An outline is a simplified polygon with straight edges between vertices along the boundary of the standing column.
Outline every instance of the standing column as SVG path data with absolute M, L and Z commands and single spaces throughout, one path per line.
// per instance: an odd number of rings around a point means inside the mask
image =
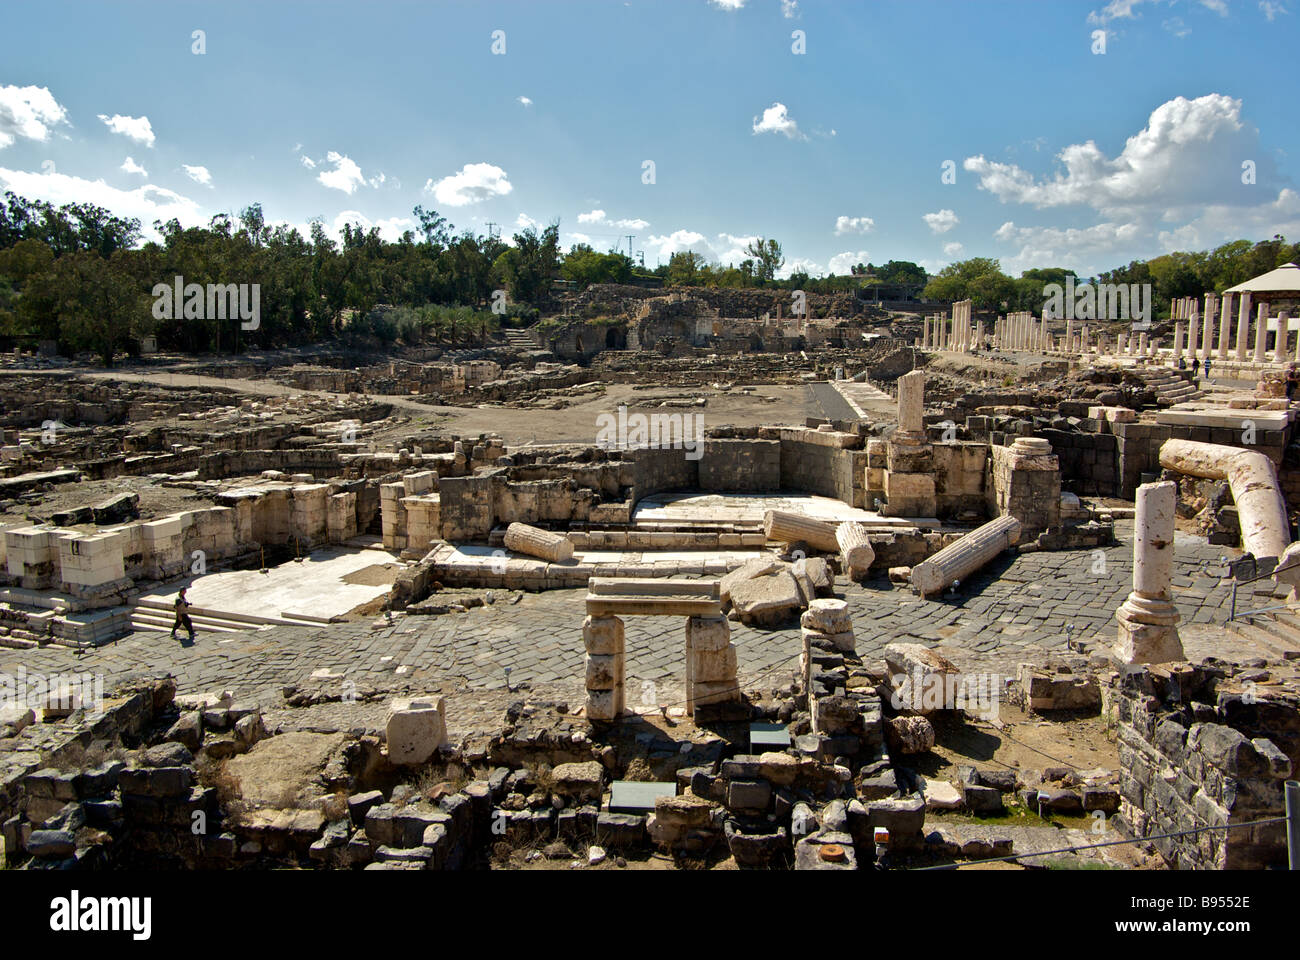
M 1237 339 L 1235 357 L 1238 362 L 1245 362 L 1247 353 L 1247 342 L 1249 330 L 1249 319 L 1250 293 L 1242 294 L 1238 304 Z
M 1066 352 L 1068 353 L 1073 352 L 1073 321 L 1068 319 L 1067 318 L 1065 336 Z
M 1114 654 L 1120 663 L 1165 663 L 1185 659 L 1177 628 L 1180 615 L 1172 602 L 1171 587 L 1174 551 L 1177 486 L 1172 480 L 1138 486 L 1134 524 L 1134 560 L 1133 589 L 1117 612 L 1118 636 Z
M 1223 317 L 1218 317 L 1218 300 L 1217 295 L 1210 293 L 1205 293 L 1205 313 L 1207 329 L 1206 358 L 1210 359 L 1211 347 L 1209 336 L 1213 330 L 1215 317 L 1219 318 L 1218 331 L 1218 340 L 1215 345 L 1215 354 L 1222 358 L 1227 347 L 1223 342 L 1223 338 L 1227 331 Z
M 1286 313 L 1281 313 L 1278 318 L 1273 359 L 1277 362 L 1285 362 L 1288 358 L 1288 323 L 1286 322 L 1289 318 Z
M 1267 323 L 1267 304 L 1262 303 L 1257 306 L 1256 319 L 1256 330 L 1253 360 L 1258 363 L 1264 362 L 1266 357 Z
M 1176 367 L 1183 354 L 1183 339 L 1185 335 L 1185 324 L 1181 321 L 1175 322 L 1172 363 Z
M 924 393 L 925 377 L 922 371 L 917 370 L 904 375 L 898 379 L 898 432 L 910 435 L 925 435 L 924 419 Z
M 1220 321 L 1220 339 L 1218 355 L 1219 360 L 1227 360 L 1230 346 L 1231 306 L 1232 294 L 1226 293 L 1221 296 L 1219 307 L 1221 312 Z
M 1189 360 L 1197 358 L 1198 354 L 1200 325 L 1199 320 L 1195 311 L 1189 311 L 1186 316 L 1188 323 L 1188 356 Z
M 1206 304 L 1206 312 L 1202 320 L 1202 358 L 1206 360 L 1211 359 L 1212 347 L 1213 314 L 1212 311 L 1213 303 L 1207 295 Z
M 979 349 L 983 349 L 984 343 L 984 321 L 978 321 L 975 326 L 974 341 L 974 346 Z

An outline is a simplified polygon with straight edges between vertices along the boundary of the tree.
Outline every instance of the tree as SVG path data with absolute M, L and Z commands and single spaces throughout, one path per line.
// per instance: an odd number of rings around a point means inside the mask
M 528 303 L 544 299 L 549 292 L 552 279 L 556 271 L 558 252 L 558 222 L 549 225 L 539 234 L 532 226 L 514 235 L 514 246 L 504 251 L 497 259 L 496 263 L 502 277 L 509 287 L 512 299 L 519 302 Z
M 704 256 L 693 251 L 686 250 L 673 253 L 667 266 L 666 281 L 671 286 L 686 286 L 698 284 L 700 271 L 705 267 L 707 262 Z
M 1010 302 L 1017 293 L 1014 281 L 1002 272 L 999 260 L 987 258 L 973 258 L 949 264 L 928 282 L 922 294 L 925 300 L 951 301 L 972 300 L 977 308 L 999 310 L 1004 302 Z
M 765 239 L 761 237 L 749 243 L 744 252 L 753 259 L 755 277 L 760 286 L 772 281 L 785 262 L 781 246 L 775 239 Z

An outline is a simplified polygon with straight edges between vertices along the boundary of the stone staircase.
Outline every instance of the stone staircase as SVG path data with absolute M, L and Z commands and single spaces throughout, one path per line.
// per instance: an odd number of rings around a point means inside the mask
M 1273 651 L 1277 659 L 1300 659 L 1300 603 L 1287 603 L 1284 609 L 1275 609 L 1267 612 L 1243 616 L 1228 622 L 1227 628 L 1229 632 L 1249 641 L 1267 651 Z M 1282 605 L 1281 598 L 1273 598 L 1270 606 Z
M 1198 399 L 1204 396 L 1204 391 L 1199 390 L 1192 381 L 1187 380 L 1180 376 L 1178 371 L 1165 367 L 1138 368 L 1137 375 L 1157 394 L 1159 406 L 1169 406 Z
M 194 607 L 190 607 L 189 615 L 197 633 L 230 633 L 262 629 L 272 626 L 301 626 L 323 622 L 315 618 L 283 613 L 280 617 L 273 618 Z M 144 632 L 170 632 L 174 619 L 174 608 L 171 602 L 163 600 L 142 599 L 130 610 L 130 625 L 132 630 Z
M 522 350 L 533 350 L 537 349 L 537 345 L 530 333 L 526 330 L 515 328 L 507 328 L 503 331 L 508 346 Z

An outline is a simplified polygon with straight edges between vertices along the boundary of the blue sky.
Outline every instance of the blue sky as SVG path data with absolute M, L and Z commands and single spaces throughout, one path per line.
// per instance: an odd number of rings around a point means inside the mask
M 774 236 L 784 244 L 788 269 L 844 272 L 857 261 L 914 260 L 932 270 L 967 256 L 996 256 L 1013 275 L 1033 266 L 1067 266 L 1085 274 L 1176 249 L 1203 249 L 1233 238 L 1300 237 L 1295 82 L 1286 75 L 1300 31 L 1300 0 L 1113 0 L 1109 3 L 1030 0 L 549 0 L 461 2 L 46 3 L 6 8 L 7 45 L 0 67 L 0 188 L 57 202 L 88 200 L 150 223 L 175 216 L 188 226 L 259 201 L 271 221 L 372 224 L 394 238 L 411 225 L 414 205 L 437 209 L 459 228 L 503 230 L 559 219 L 563 243 L 631 247 L 652 267 L 682 248 L 737 262 L 749 237 Z M 951 161 L 956 183 L 943 183 L 944 161 Z M 654 183 L 643 183 L 646 160 L 654 162 Z M 1246 161 L 1254 165 L 1254 183 L 1242 183 Z M 192 52 L 200 29 L 206 53 Z

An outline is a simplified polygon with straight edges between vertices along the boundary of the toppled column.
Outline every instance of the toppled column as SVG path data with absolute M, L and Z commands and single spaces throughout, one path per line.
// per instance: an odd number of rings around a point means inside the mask
M 1005 515 L 988 522 L 914 567 L 910 576 L 914 589 L 923 596 L 933 595 L 954 582 L 965 577 L 979 569 L 999 554 L 1019 542 L 1021 523 L 1013 516 Z
M 854 521 L 841 522 L 834 533 L 840 549 L 846 576 L 851 580 L 857 580 L 866 576 L 875 556 L 866 527 L 862 524 Z
M 1281 557 L 1290 541 L 1290 529 L 1286 505 L 1272 461 L 1263 453 L 1229 446 L 1177 439 L 1165 441 L 1160 450 L 1159 459 L 1163 468 L 1198 477 L 1227 481 L 1238 511 L 1243 549 L 1257 559 Z
M 686 671 L 686 694 L 688 715 L 696 716 L 698 708 L 739 701 L 741 694 L 737 678 L 737 652 L 730 640 L 730 626 L 727 617 L 718 616 L 694 616 L 687 618 L 685 649 L 687 666 Z
M 1137 492 L 1134 526 L 1134 561 L 1133 590 L 1117 611 L 1118 635 L 1114 655 L 1122 663 L 1165 663 L 1185 659 L 1177 628 L 1180 616 L 1171 599 L 1177 485 L 1169 481 L 1139 485 Z
M 574 552 L 573 544 L 567 537 L 514 521 L 508 526 L 505 535 L 505 545 L 507 549 L 553 562 L 564 562 L 572 559 Z
M 583 623 L 583 636 L 586 653 L 585 685 L 587 693 L 586 717 L 591 721 L 606 722 L 616 720 L 624 706 L 624 661 L 625 647 L 624 624 L 620 618 L 613 616 L 587 616 Z
M 772 541 L 790 543 L 802 541 L 818 551 L 837 553 L 840 549 L 834 525 L 798 514 L 784 511 L 769 510 L 764 513 L 764 531 L 767 538 Z

